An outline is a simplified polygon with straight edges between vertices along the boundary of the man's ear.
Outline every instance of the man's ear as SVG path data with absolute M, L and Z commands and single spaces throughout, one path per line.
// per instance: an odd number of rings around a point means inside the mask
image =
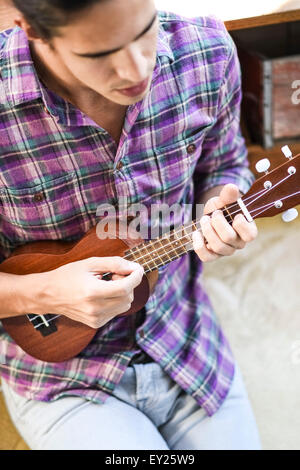
M 45 40 L 40 37 L 36 32 L 34 28 L 30 25 L 21 13 L 17 12 L 14 17 L 13 22 L 14 20 L 15 25 L 23 29 L 27 36 L 29 41 L 33 40 L 37 42 L 45 43 Z

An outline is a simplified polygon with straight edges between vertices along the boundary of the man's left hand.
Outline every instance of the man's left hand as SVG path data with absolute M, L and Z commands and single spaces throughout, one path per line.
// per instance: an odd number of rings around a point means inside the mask
M 223 213 L 220 209 L 226 205 L 236 202 L 240 195 L 239 188 L 233 184 L 227 184 L 222 189 L 219 196 L 211 197 L 206 203 L 204 207 L 204 215 L 200 220 L 200 224 L 203 235 L 198 230 L 193 233 L 193 241 L 194 249 L 201 261 L 206 262 L 212 261 L 222 256 L 230 256 L 238 249 L 244 248 L 246 244 L 252 241 L 257 237 L 258 232 L 255 222 L 248 222 L 243 214 L 237 214 L 234 218 L 232 225 L 228 223 Z M 211 216 L 205 215 L 212 212 Z

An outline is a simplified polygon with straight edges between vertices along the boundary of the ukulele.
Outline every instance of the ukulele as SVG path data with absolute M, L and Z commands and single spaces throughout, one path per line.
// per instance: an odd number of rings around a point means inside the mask
M 71 262 L 77 261 L 91 257 L 119 256 L 142 265 L 145 271 L 141 283 L 134 290 L 134 299 L 129 310 L 120 316 L 134 314 L 144 306 L 153 291 L 158 278 L 158 268 L 185 255 L 193 249 L 192 234 L 194 230 L 200 230 L 200 218 L 181 226 L 154 240 L 148 240 L 128 238 L 124 239 L 114 237 L 101 240 L 97 237 L 96 227 L 91 228 L 78 242 L 46 241 L 29 243 L 15 250 L 12 255 L 0 264 L 0 272 L 22 275 L 49 271 Z M 42 312 L 38 315 L 30 314 L 2 319 L 3 328 L 25 352 L 40 360 L 48 362 L 60 362 L 68 360 L 81 352 L 93 338 L 97 330 L 79 322 L 74 321 L 63 315 L 55 315 Z M 293 208 L 300 203 L 300 154 L 294 157 L 288 146 L 281 148 L 288 161 L 268 173 L 270 162 L 266 159 L 260 160 L 256 166 L 257 171 L 266 174 L 256 180 L 248 192 L 234 203 L 225 206 L 221 209 L 227 221 L 231 224 L 235 215 L 241 212 L 249 222 L 260 217 L 270 217 L 282 212 L 284 221 L 292 221 L 297 215 L 297 210 Z M 102 279 L 109 280 L 112 273 L 104 273 Z

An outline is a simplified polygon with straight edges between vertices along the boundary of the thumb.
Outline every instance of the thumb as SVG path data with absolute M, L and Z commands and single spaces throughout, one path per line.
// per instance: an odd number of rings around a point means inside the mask
M 230 183 L 226 185 L 222 188 L 222 189 L 219 196 L 219 200 L 221 205 L 219 208 L 222 207 L 227 204 L 231 203 L 236 202 L 239 197 L 240 197 L 240 193 L 239 188 L 234 184 Z
M 98 273 L 102 273 L 107 271 L 113 273 L 123 275 L 129 274 L 136 270 L 143 270 L 143 268 L 140 264 L 126 260 L 124 258 L 117 256 L 112 256 L 110 257 L 92 257 L 87 260 L 88 262 L 89 269 L 94 271 Z

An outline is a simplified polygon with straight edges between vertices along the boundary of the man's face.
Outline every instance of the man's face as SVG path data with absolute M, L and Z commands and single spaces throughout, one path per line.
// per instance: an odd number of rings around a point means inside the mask
M 142 99 L 150 88 L 152 74 L 155 66 L 158 26 L 158 20 L 153 0 L 107 0 L 95 4 L 85 10 L 71 21 L 69 25 L 59 28 L 59 36 L 55 36 L 51 41 L 57 55 L 71 74 L 86 88 L 101 95 L 110 101 L 123 105 L 130 105 Z M 146 80 L 146 88 L 134 90 L 135 95 L 126 95 L 117 90 L 134 87 Z

